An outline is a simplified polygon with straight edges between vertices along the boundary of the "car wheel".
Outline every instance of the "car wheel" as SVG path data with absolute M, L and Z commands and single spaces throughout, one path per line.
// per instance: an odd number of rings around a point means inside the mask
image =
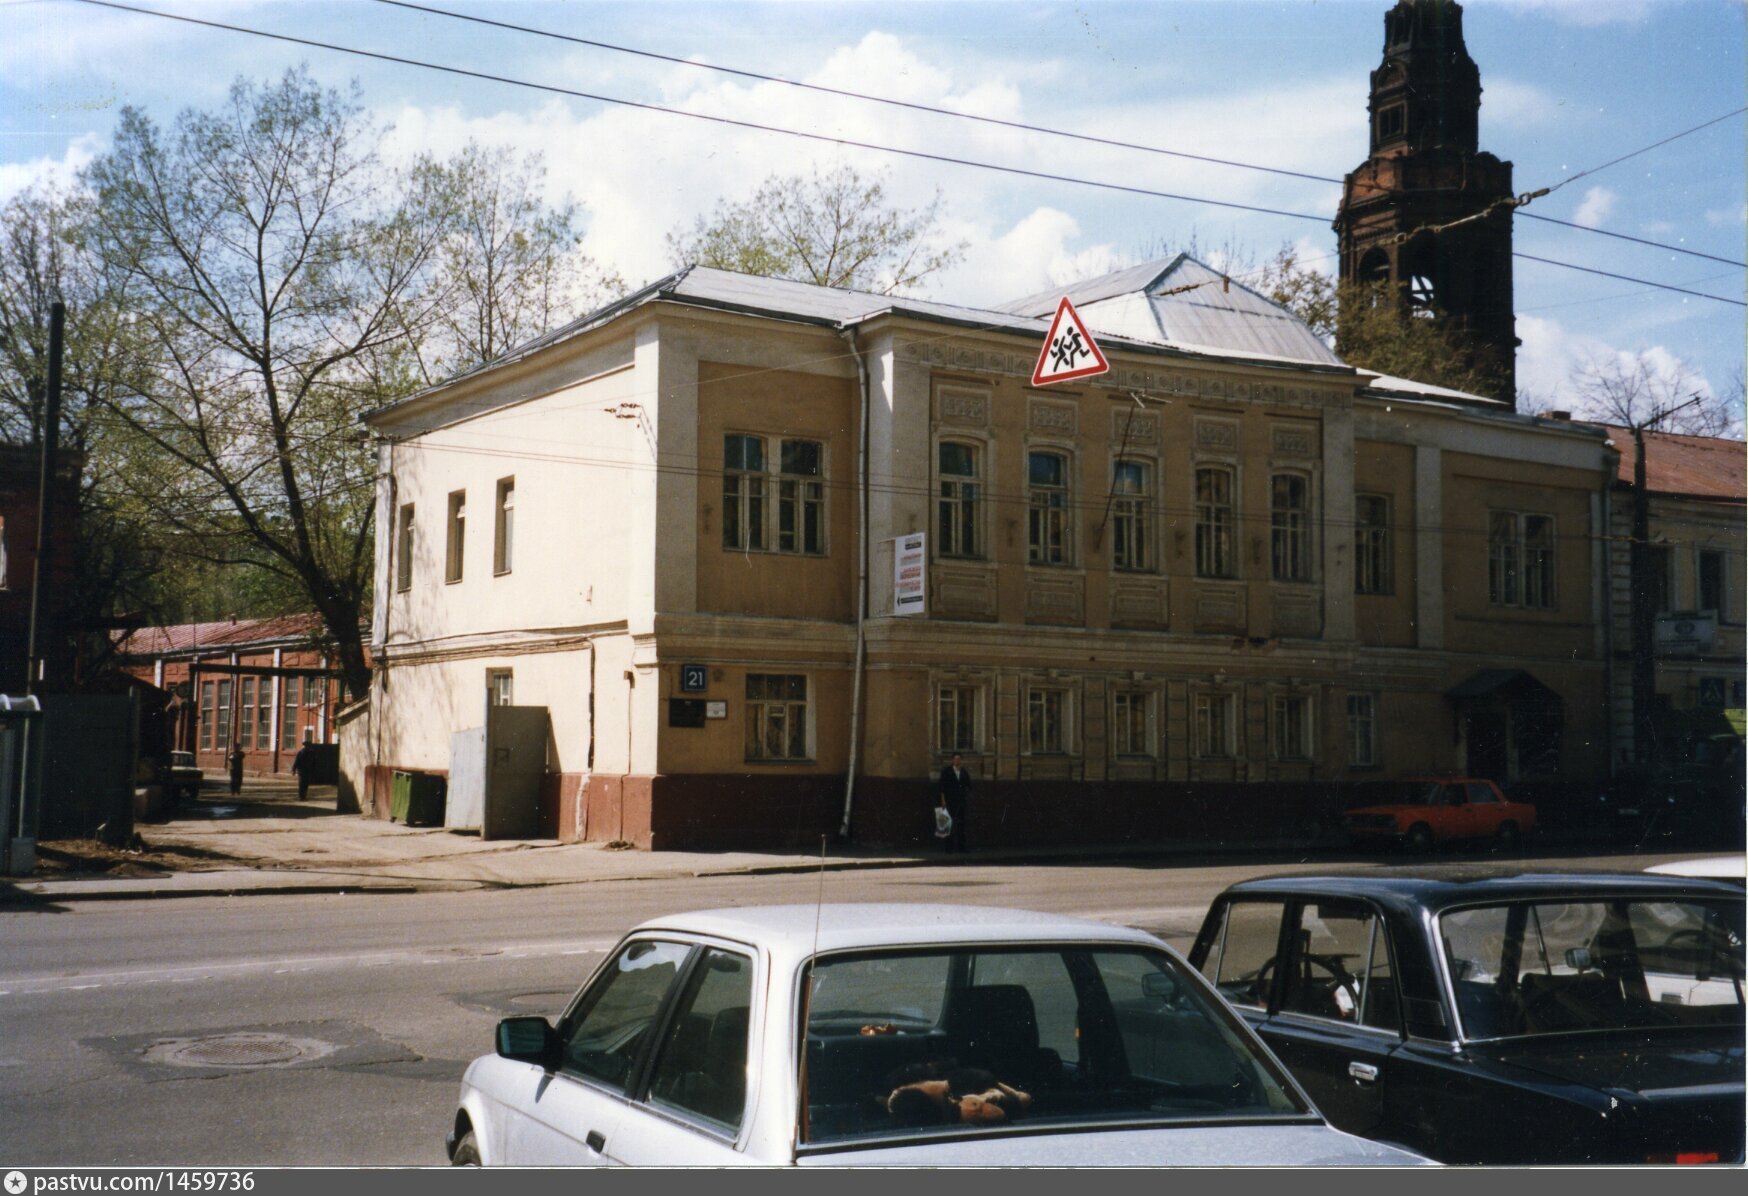
M 1499 851 L 1503 853 L 1515 853 L 1521 848 L 1521 833 L 1517 823 L 1508 821 L 1501 824 L 1497 833 L 1497 846 Z
M 474 1132 L 470 1129 L 458 1140 L 451 1162 L 453 1166 L 481 1166 L 481 1161 Z
M 1426 854 L 1431 852 L 1434 844 L 1433 834 L 1429 826 L 1424 823 L 1417 823 L 1408 830 L 1406 837 L 1406 844 L 1410 851 L 1416 854 Z

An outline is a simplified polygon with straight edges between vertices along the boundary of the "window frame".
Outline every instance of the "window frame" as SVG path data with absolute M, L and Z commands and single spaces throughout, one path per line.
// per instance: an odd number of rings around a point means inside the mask
M 1354 531 L 1355 593 L 1364 596 L 1393 596 L 1395 591 L 1393 562 L 1394 542 L 1392 523 L 1393 503 L 1391 495 L 1371 492 L 1357 492 L 1355 496 Z M 1362 516 L 1362 503 L 1376 503 L 1382 519 L 1376 522 Z
M 513 668 L 492 667 L 486 669 L 485 679 L 486 685 L 487 703 L 488 707 L 505 707 L 514 705 L 514 683 Z M 500 695 L 509 700 L 499 701 Z
M 1728 555 L 1724 549 L 1702 545 L 1695 549 L 1695 608 L 1702 611 L 1712 610 L 1719 625 L 1728 623 L 1729 597 L 1729 582 Z M 1707 572 L 1707 561 L 1715 562 L 1715 585 L 1708 585 Z M 1715 593 L 1708 604 L 1707 588 L 1715 588 Z
M 215 708 L 215 751 L 227 751 L 232 747 L 231 724 L 232 701 L 234 695 L 231 679 L 222 678 L 217 681 Z
M 1077 740 L 1074 734 L 1074 697 L 1072 688 L 1066 684 L 1047 682 L 1027 682 L 1023 688 L 1024 745 L 1023 754 L 1028 757 L 1071 757 L 1076 755 Z M 1050 716 L 1050 697 L 1057 698 L 1057 707 L 1054 713 L 1054 746 L 1037 746 L 1033 733 L 1033 717 L 1034 697 L 1042 699 L 1041 708 L 1045 716 Z
M 825 441 L 799 436 L 784 436 L 777 439 L 778 452 L 766 459 L 775 466 L 776 492 L 775 511 L 776 533 L 771 550 L 785 555 L 828 556 L 827 479 L 828 446 Z M 817 470 L 811 474 L 789 471 L 785 459 L 790 445 L 809 445 L 817 453 Z M 794 512 L 788 533 L 784 527 L 786 509 Z M 791 537 L 793 547 L 784 547 L 785 534 Z
M 1281 470 L 1270 474 L 1270 577 L 1273 582 L 1303 584 L 1315 581 L 1313 533 L 1314 509 L 1312 476 L 1302 471 Z M 1297 490 L 1299 505 L 1281 505 L 1281 483 L 1286 483 L 1289 492 Z
M 935 748 L 938 755 L 948 757 L 954 754 L 980 754 L 984 740 L 982 711 L 983 705 L 983 687 L 979 684 L 954 681 L 941 681 L 934 685 L 935 710 L 934 714 Z M 949 741 L 942 734 L 946 726 L 947 712 L 946 695 L 950 692 L 956 694 L 953 703 L 956 713 L 962 713 L 961 708 L 966 704 L 964 699 L 969 699 L 969 742 Z M 958 717 L 954 718 L 955 725 L 962 720 Z
M 935 556 L 942 559 L 983 560 L 987 557 L 984 529 L 984 477 L 987 470 L 987 449 L 982 443 L 962 437 L 941 437 L 936 440 L 934 456 Z M 943 467 L 942 454 L 948 448 L 960 449 L 967 452 L 971 473 L 947 473 Z
M 1111 568 L 1116 572 L 1145 574 L 1158 572 L 1158 553 L 1154 544 L 1156 522 L 1154 515 L 1157 465 L 1153 460 L 1134 456 L 1119 456 L 1112 460 L 1111 541 Z M 1141 481 L 1138 490 L 1129 493 L 1120 488 L 1124 468 L 1136 470 Z
M 1205 463 L 1196 465 L 1192 472 L 1192 491 L 1194 507 L 1194 573 L 1197 578 L 1215 580 L 1237 579 L 1237 470 L 1233 465 Z M 1204 499 L 1203 478 L 1221 481 L 1224 497 Z
M 1027 562 L 1028 566 L 1071 567 L 1075 564 L 1074 547 L 1073 458 L 1068 450 L 1053 445 L 1027 449 Z M 1035 481 L 1034 464 L 1055 461 L 1059 470 L 1059 480 L 1048 482 Z
M 743 742 L 744 762 L 752 764 L 782 764 L 813 763 L 816 755 L 816 721 L 812 713 L 816 700 L 814 681 L 810 673 L 756 673 L 749 670 L 745 675 L 745 688 L 750 690 L 754 678 L 799 678 L 803 683 L 803 697 L 798 701 L 789 697 L 745 696 L 749 735 L 754 723 L 758 722 L 759 734 Z M 766 744 L 769 729 L 767 707 L 783 705 L 785 723 L 784 736 L 786 747 L 794 744 L 793 715 L 796 708 L 800 708 L 802 719 L 802 754 L 773 755 L 755 754 L 752 748 Z
M 302 677 L 287 677 L 282 679 L 280 699 L 281 716 L 280 721 L 280 737 L 281 751 L 296 750 L 301 744 L 298 712 L 302 705 Z M 294 692 L 293 686 L 299 687 Z
M 1120 686 L 1110 690 L 1110 709 L 1107 721 L 1107 737 L 1112 757 L 1121 760 L 1158 760 L 1161 754 L 1160 745 L 1157 691 L 1139 686 Z M 1142 746 L 1138 751 L 1131 741 L 1129 750 L 1123 750 L 1122 739 L 1132 739 L 1138 701 Z M 1119 716 L 1119 700 L 1129 708 L 1127 718 Z
M 1488 557 L 1488 597 L 1490 605 L 1529 610 L 1553 611 L 1558 609 L 1558 520 L 1552 514 L 1489 508 L 1487 531 Z M 1539 540 L 1533 547 L 1529 540 L 1528 520 L 1542 521 L 1547 529 L 1545 542 Z
M 206 751 L 214 750 L 216 717 L 216 680 L 207 680 L 200 683 L 199 708 L 199 750 Z
M 1310 763 L 1316 760 L 1315 712 L 1314 695 L 1302 690 L 1277 690 L 1269 694 L 1269 749 L 1271 759 L 1283 763 Z M 1299 739 L 1296 754 L 1291 751 L 1295 745 L 1287 741 L 1289 731 Z
M 702 941 L 670 940 L 692 948 L 681 965 L 653 1020 L 651 1038 L 634 1064 L 635 1088 L 623 1094 L 642 1111 L 665 1117 L 730 1144 L 738 1141 L 750 1123 L 748 1113 L 755 1108 L 757 1069 L 753 1065 L 760 1021 L 754 1014 L 765 988 L 757 954 L 743 945 Z M 698 990 L 711 972 L 707 960 L 712 953 L 737 957 L 746 969 L 748 992 L 748 1018 L 744 1085 L 739 1120 L 732 1126 L 679 1105 L 657 1102 L 652 1090 L 670 1043 L 668 1039 L 676 1017 L 689 1012 Z
M 445 549 L 445 584 L 459 584 L 464 578 L 466 531 L 466 489 L 448 492 Z
M 1237 691 L 1215 687 L 1202 687 L 1193 690 L 1190 699 L 1190 720 L 1191 756 L 1198 761 L 1237 761 L 1241 747 L 1238 736 L 1238 721 L 1241 714 Z M 1209 751 L 1214 726 L 1211 716 L 1217 702 L 1222 709 L 1223 742 L 1221 751 Z M 1206 726 L 1210 735 L 1204 736 L 1204 709 L 1211 715 Z
M 1380 766 L 1377 733 L 1377 696 L 1374 692 L 1354 693 L 1346 694 L 1348 768 L 1376 768 Z M 1355 749 L 1359 741 L 1356 737 L 1356 728 L 1359 724 L 1365 726 L 1365 758 L 1361 759 Z M 1355 702 L 1363 702 L 1367 708 L 1362 716 L 1355 716 Z
M 725 551 L 744 552 L 762 552 L 767 550 L 766 529 L 769 500 L 766 483 L 768 462 L 764 437 L 749 433 L 725 431 L 723 437 L 722 512 L 722 546 Z M 730 442 L 738 443 L 743 449 L 739 465 L 731 465 Z M 746 446 L 755 446 L 758 454 L 756 467 L 746 465 Z M 734 513 L 732 523 L 730 517 L 731 507 Z
M 1405 1037 L 1402 1015 L 1403 993 L 1387 915 L 1369 901 L 1358 898 L 1329 898 L 1318 896 L 1301 896 L 1292 901 L 1283 922 L 1280 952 L 1284 954 L 1284 965 L 1277 963 L 1276 974 L 1290 977 L 1297 969 L 1306 912 L 1313 907 L 1335 907 L 1360 914 L 1369 919 L 1370 926 L 1366 936 L 1364 975 L 1352 977 L 1360 982 L 1359 1003 L 1351 1020 L 1290 1008 L 1286 1004 L 1287 993 L 1278 984 L 1272 988 L 1268 1008 L 1273 1014 L 1322 1025 L 1332 1025 L 1398 1039 Z M 1366 1020 L 1372 997 L 1371 973 L 1376 961 L 1379 934 L 1383 935 L 1386 963 L 1396 990 L 1396 1023 L 1394 1027 L 1373 1025 Z
M 496 487 L 494 522 L 494 576 L 509 575 L 513 570 L 513 565 L 516 479 L 513 475 L 497 480 Z
M 403 594 L 412 588 L 414 559 L 416 543 L 416 503 L 401 504 L 399 510 L 400 522 L 395 543 L 397 556 L 396 571 L 396 589 Z

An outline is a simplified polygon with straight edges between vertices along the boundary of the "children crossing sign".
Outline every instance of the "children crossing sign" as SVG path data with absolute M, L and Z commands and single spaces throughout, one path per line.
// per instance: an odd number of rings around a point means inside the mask
M 1064 295 L 1055 314 L 1032 376 L 1032 385 L 1039 386 L 1102 374 L 1109 370 L 1108 363 L 1068 298 Z

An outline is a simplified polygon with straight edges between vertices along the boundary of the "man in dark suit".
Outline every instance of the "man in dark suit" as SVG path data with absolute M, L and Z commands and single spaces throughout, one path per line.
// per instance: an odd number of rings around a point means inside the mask
M 963 765 L 962 756 L 956 752 L 941 773 L 939 785 L 939 805 L 945 807 L 952 819 L 951 833 L 946 842 L 945 851 L 967 853 L 967 805 L 972 786 L 971 777 Z

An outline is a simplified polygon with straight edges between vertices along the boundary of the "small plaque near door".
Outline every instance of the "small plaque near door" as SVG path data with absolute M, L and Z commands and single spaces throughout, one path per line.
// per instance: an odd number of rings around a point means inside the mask
M 668 726 L 677 728 L 704 727 L 706 719 L 706 702 L 698 699 L 669 699 Z

